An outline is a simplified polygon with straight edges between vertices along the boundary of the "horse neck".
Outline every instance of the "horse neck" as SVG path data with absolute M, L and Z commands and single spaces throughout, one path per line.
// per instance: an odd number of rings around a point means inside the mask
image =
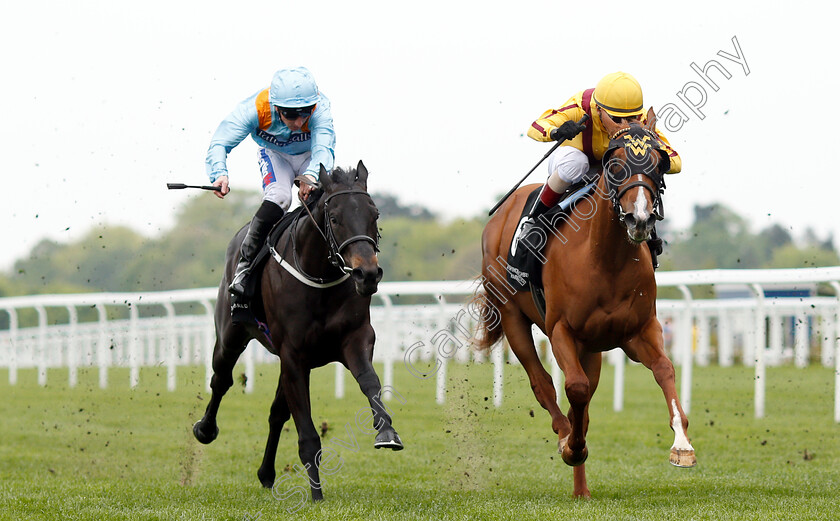
M 295 236 L 295 253 L 300 268 L 309 275 L 317 277 L 326 277 L 332 266 L 328 261 L 329 251 L 327 243 L 322 235 L 323 227 L 323 222 L 315 222 L 311 219 L 304 208 L 299 226 L 293 232 Z M 312 211 L 312 215 L 316 220 L 324 218 L 323 204 L 318 204 Z
M 619 221 L 611 199 L 599 198 L 597 210 L 591 220 L 589 235 L 591 253 L 594 263 L 610 271 L 619 271 L 639 257 L 639 245 L 632 244 L 628 239 L 626 230 Z M 602 175 L 598 185 L 601 194 L 607 194 L 610 192 L 606 189 L 605 176 Z

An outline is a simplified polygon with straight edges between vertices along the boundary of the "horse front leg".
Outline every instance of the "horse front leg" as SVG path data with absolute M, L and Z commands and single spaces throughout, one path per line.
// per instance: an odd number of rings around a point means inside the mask
M 670 463 L 678 467 L 692 467 L 696 465 L 696 456 L 687 434 L 689 421 L 681 405 L 676 392 L 674 367 L 664 351 L 664 340 L 660 323 L 654 317 L 645 327 L 640 335 L 630 340 L 624 350 L 632 360 L 639 362 L 652 371 L 656 381 L 664 393 L 670 417 L 670 426 L 674 433 L 675 437 L 669 456 Z
M 586 430 L 586 412 L 591 395 L 590 382 L 582 366 L 577 353 L 576 343 L 574 339 L 564 326 L 557 324 L 551 332 L 551 344 L 555 357 L 565 376 L 565 391 L 570 404 L 568 416 L 571 426 L 571 431 L 565 442 L 560 441 L 562 458 L 569 466 L 577 466 L 583 464 L 588 456 L 588 451 L 585 438 Z
M 308 477 L 313 501 L 318 501 L 323 499 L 317 459 L 321 449 L 321 441 L 311 417 L 311 405 L 309 389 L 310 369 L 289 355 L 290 349 L 285 349 L 281 364 L 281 384 L 286 397 L 286 401 L 294 421 L 298 435 L 299 455 L 303 468 L 295 467 L 296 471 L 305 471 Z
M 588 433 L 589 419 L 589 404 L 597 388 L 599 383 L 602 364 L 602 357 L 600 352 L 590 353 L 585 352 L 581 355 L 580 359 L 582 367 L 589 381 L 589 390 L 590 394 L 589 399 L 584 411 L 583 426 L 584 437 Z M 574 467 L 574 496 L 587 498 L 592 497 L 587 485 L 585 469 L 585 463 Z
M 368 324 L 355 334 L 347 336 L 342 347 L 344 364 L 350 371 L 364 395 L 368 398 L 372 415 L 373 426 L 377 433 L 374 443 L 375 449 L 386 448 L 396 451 L 402 450 L 404 446 L 399 436 L 392 425 L 392 420 L 383 401 L 381 382 L 372 365 L 373 350 L 375 335 L 372 327 Z M 389 388 L 384 392 L 393 392 Z
M 275 397 L 270 410 L 269 421 L 269 432 L 262 462 L 257 474 L 262 485 L 267 488 L 272 488 L 276 477 L 275 465 L 276 453 L 279 440 L 285 422 L 289 420 L 291 414 L 283 388 L 281 375 L 279 379 Z
M 210 401 L 201 420 L 193 424 L 193 432 L 196 439 L 203 444 L 208 444 L 215 440 L 219 432 L 216 418 L 222 398 L 233 384 L 232 370 L 247 344 L 247 338 L 244 338 L 244 330 L 237 334 L 227 334 L 223 340 L 218 333 L 214 348 L 213 361 L 213 374 L 210 385 L 212 392 Z
M 532 390 L 539 404 L 549 413 L 552 420 L 552 429 L 558 436 L 558 447 L 561 440 L 566 440 L 571 430 L 570 422 L 561 411 L 557 403 L 557 397 L 552 378 L 544 368 L 536 350 L 531 330 L 531 322 L 519 311 L 509 311 L 503 308 L 502 312 L 501 325 L 513 352 L 527 373 Z

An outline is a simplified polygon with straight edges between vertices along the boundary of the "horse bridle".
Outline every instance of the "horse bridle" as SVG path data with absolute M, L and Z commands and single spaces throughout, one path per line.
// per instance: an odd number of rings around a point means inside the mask
M 646 168 L 640 172 L 633 172 L 627 177 L 641 176 L 649 178 L 654 186 L 642 180 L 636 180 L 628 183 L 621 188 L 621 183 L 615 184 L 611 174 L 610 165 L 617 161 L 621 161 L 623 170 L 628 161 L 616 160 L 611 157 L 619 148 L 623 148 L 628 152 L 625 157 L 630 157 L 630 152 L 634 152 L 633 147 L 639 145 L 631 140 L 632 136 L 628 134 L 633 128 L 632 126 L 620 130 L 611 137 L 608 149 L 604 154 L 602 160 L 603 173 L 606 177 L 605 181 L 606 187 L 612 198 L 613 207 L 619 220 L 623 222 L 628 212 L 624 212 L 621 206 L 620 201 L 624 194 L 633 188 L 640 187 L 648 191 L 653 199 L 652 208 L 652 213 L 657 220 L 664 220 L 664 208 L 662 198 L 665 189 L 664 174 L 670 167 L 670 159 L 664 149 L 660 145 L 658 136 L 653 132 L 644 128 L 637 128 L 637 132 L 641 131 L 646 139 L 641 146 L 645 149 L 649 148 L 661 155 L 656 169 Z M 619 138 L 625 138 L 624 142 Z
M 345 247 L 352 243 L 360 241 L 370 242 L 377 253 L 380 251 L 378 247 L 379 233 L 377 232 L 376 238 L 363 234 L 352 236 L 344 241 L 339 245 L 337 241 L 333 230 L 329 213 L 329 201 L 333 198 L 339 195 L 362 194 L 370 198 L 370 196 L 366 190 L 352 189 L 350 190 L 344 190 L 335 192 L 326 197 L 324 204 L 324 214 L 326 237 L 329 249 L 328 259 L 331 264 L 345 273 L 351 273 L 352 269 L 347 266 L 341 252 Z
M 335 197 L 340 195 L 361 194 L 370 197 L 367 191 L 359 189 L 351 189 L 337 191 L 327 196 L 324 201 L 324 225 L 325 231 L 321 230 L 307 205 L 302 204 L 316 228 L 324 239 L 328 248 L 328 261 L 335 267 L 344 273 L 349 274 L 352 272 L 352 268 L 348 267 L 345 260 L 341 254 L 341 251 L 350 244 L 360 241 L 365 241 L 372 244 L 376 252 L 379 252 L 378 243 L 379 236 L 378 231 L 376 239 L 365 234 L 352 236 L 339 244 L 336 238 L 331 222 L 329 211 L 329 201 Z

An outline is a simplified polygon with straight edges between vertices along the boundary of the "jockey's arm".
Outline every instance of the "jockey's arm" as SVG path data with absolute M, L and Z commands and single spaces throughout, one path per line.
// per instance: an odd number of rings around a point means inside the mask
M 206 157 L 206 172 L 211 182 L 215 183 L 218 178 L 228 175 L 226 163 L 227 155 L 254 130 L 258 127 L 258 118 L 256 110 L 253 106 L 253 96 L 238 105 L 218 126 L 211 140 Z
M 559 127 L 564 123 L 568 121 L 578 121 L 583 117 L 584 113 L 583 109 L 576 104 L 573 97 L 560 109 L 550 109 L 545 112 L 535 121 L 531 125 L 528 130 L 527 135 L 534 140 L 545 142 L 552 141 L 550 135 L 552 130 Z
M 322 100 L 317 106 L 309 122 L 311 141 L 311 156 L 309 165 L 303 174 L 308 175 L 318 182 L 320 173 L 320 165 L 324 165 L 326 171 L 331 173 L 334 163 L 335 133 L 329 100 L 322 96 Z
M 670 169 L 665 173 L 670 174 L 680 173 L 681 169 L 681 159 L 678 153 L 671 147 L 669 142 L 665 136 L 656 128 L 656 132 L 660 139 L 662 148 L 667 152 L 670 159 Z
M 303 173 L 315 182 L 319 181 L 321 164 L 327 172 L 332 171 L 334 164 L 335 135 L 329 101 L 324 95 L 316 108 L 309 122 L 311 135 L 311 153 L 309 165 Z M 303 201 L 307 201 L 311 192 L 315 189 L 312 185 L 301 183 L 299 187 L 299 196 Z

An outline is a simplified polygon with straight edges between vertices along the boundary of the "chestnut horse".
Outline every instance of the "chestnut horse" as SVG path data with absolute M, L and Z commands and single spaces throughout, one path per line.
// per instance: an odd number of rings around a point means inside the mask
M 574 468 L 574 496 L 590 497 L 583 464 L 587 457 L 588 406 L 599 382 L 603 352 L 620 346 L 628 357 L 651 370 L 665 397 L 675 438 L 670 454 L 670 463 L 685 468 L 696 465 L 695 453 L 687 436 L 688 420 L 677 397 L 674 368 L 664 351 L 663 330 L 656 316 L 656 284 L 649 250 L 645 244 L 661 211 L 662 176 L 670 164 L 661 148 L 655 130 L 656 119 L 651 107 L 643 126 L 637 121 L 614 122 L 603 110 L 600 117 L 612 141 L 604 159 L 595 194 L 579 202 L 574 212 L 551 225 L 548 233 L 539 229 L 536 241 L 530 234 L 528 245 L 544 243 L 544 250 L 533 249 L 543 263 L 542 275 L 545 297 L 544 320 L 529 292 L 517 292 L 498 275 L 507 272 L 502 259 L 506 259 L 526 200 L 534 185 L 519 188 L 489 221 L 482 235 L 484 292 L 477 297 L 482 317 L 476 337 L 477 348 L 488 349 L 504 335 L 527 373 L 538 403 L 549 412 L 563 460 Z M 570 405 L 567 417 L 559 409 L 551 377 L 541 365 L 530 330 L 534 323 L 548 336 L 554 356 L 565 376 L 565 392 Z
M 322 191 L 312 192 L 314 197 L 272 246 L 272 255 L 261 274 L 261 299 L 255 297 L 255 312 L 265 317 L 266 324 L 234 324 L 231 320 L 228 285 L 233 275 L 247 226 L 236 235 L 228 247 L 225 274 L 220 285 L 215 315 L 216 337 L 213 359 L 212 395 L 203 418 L 194 425 L 193 432 L 198 441 L 208 444 L 218 436 L 216 417 L 222 397 L 233 384 L 232 368 L 250 340 L 255 339 L 280 358 L 281 366 L 277 391 L 269 414 L 269 432 L 262 463 L 257 473 L 262 486 L 272 488 L 275 481 L 275 459 L 279 438 L 286 421 L 293 416 L 298 435 L 300 459 L 308 475 L 313 500 L 323 499 L 319 474 L 321 441 L 311 418 L 309 387 L 310 370 L 337 360 L 349 369 L 369 401 L 374 428 L 378 431 L 373 447 L 401 450 L 403 445 L 381 400 L 381 385 L 372 365 L 375 334 L 370 322 L 370 296 L 376 292 L 383 273 L 378 264 L 378 211 L 367 190 L 368 171 L 360 160 L 357 168 L 346 171 L 338 168 L 328 175 L 321 166 L 320 180 Z

